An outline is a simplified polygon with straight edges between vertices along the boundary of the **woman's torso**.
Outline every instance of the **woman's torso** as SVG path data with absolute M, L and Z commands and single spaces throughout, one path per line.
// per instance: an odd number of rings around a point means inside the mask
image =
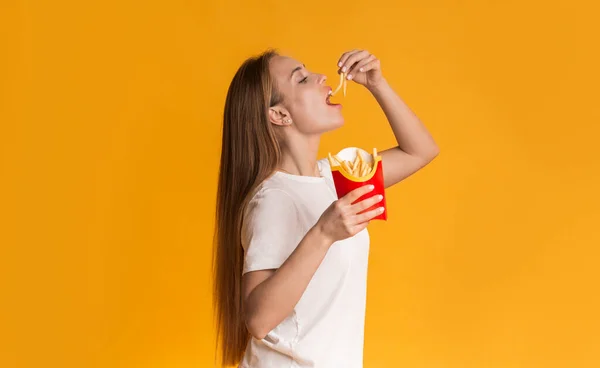
M 291 314 L 268 334 L 264 340 L 251 339 L 248 344 L 245 355 L 240 365 L 241 368 L 300 367 L 342 367 L 347 368 L 362 367 L 368 257 L 370 241 L 367 229 L 350 238 L 336 242 L 332 245 Z M 302 234 L 298 234 L 300 240 L 313 225 L 317 222 L 321 215 L 337 197 L 327 160 L 323 159 L 318 162 L 322 178 L 299 176 L 278 172 L 263 183 L 260 190 L 277 189 L 282 190 L 292 197 L 296 206 Z

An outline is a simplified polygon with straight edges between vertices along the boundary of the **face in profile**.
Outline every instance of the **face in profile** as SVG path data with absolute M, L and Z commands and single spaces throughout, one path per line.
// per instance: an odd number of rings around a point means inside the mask
M 271 122 L 280 125 L 285 125 L 283 119 L 292 119 L 295 129 L 304 134 L 320 134 L 341 127 L 344 121 L 341 111 L 343 107 L 339 104 L 333 104 L 329 102 L 329 93 L 332 89 L 325 84 L 326 76 L 309 71 L 302 63 L 292 58 L 284 56 L 275 56 L 270 61 L 270 71 L 274 79 L 276 87 L 283 98 L 281 103 L 271 108 L 269 113 Z

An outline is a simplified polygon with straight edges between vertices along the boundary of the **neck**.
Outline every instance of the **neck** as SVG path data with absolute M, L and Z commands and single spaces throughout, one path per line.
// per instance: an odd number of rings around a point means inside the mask
M 321 177 L 317 165 L 318 148 L 320 141 L 320 136 L 316 136 L 308 137 L 295 137 L 284 145 L 281 146 L 282 156 L 279 168 L 291 174 L 295 175 Z

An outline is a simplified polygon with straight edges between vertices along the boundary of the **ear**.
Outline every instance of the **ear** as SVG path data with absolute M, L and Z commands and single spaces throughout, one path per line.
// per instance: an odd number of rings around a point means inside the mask
M 286 109 L 279 105 L 275 105 L 277 106 L 270 107 L 268 113 L 269 117 L 269 121 L 274 124 L 280 126 L 286 126 L 291 124 L 291 120 L 289 112 Z

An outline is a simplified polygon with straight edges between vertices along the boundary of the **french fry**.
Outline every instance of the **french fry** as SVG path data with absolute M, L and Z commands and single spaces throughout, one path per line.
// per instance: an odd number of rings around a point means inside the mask
M 360 155 L 358 153 L 353 163 L 353 168 L 358 168 L 360 171 L 360 157 L 359 159 Z
M 336 94 L 341 88 L 344 83 L 345 77 L 345 73 L 341 73 L 340 76 L 340 80 L 339 84 L 335 90 L 330 94 L 332 96 Z
M 369 173 L 370 169 L 369 171 L 369 167 L 368 165 L 364 165 L 362 168 L 360 175 L 362 178 L 362 176 L 366 176 Z
M 357 149 L 356 157 L 353 161 L 341 159 L 338 155 L 329 153 L 328 158 L 331 166 L 341 166 L 344 171 L 351 175 L 359 178 L 364 177 L 368 175 L 375 169 L 375 165 L 377 154 L 377 149 L 374 147 L 372 161 L 370 162 L 365 161 L 365 158 L 361 154 L 359 149 Z
M 339 162 L 340 166 L 344 160 L 343 160 L 336 154 L 337 155 L 333 155 L 333 157 Z
M 330 166 L 331 167 L 336 166 L 335 161 L 336 160 L 332 157 L 331 153 L 328 153 L 328 158 Z
M 329 95 L 333 96 L 334 95 L 343 87 L 343 92 L 344 98 L 346 95 L 346 86 L 347 84 L 346 73 L 342 72 L 341 74 L 340 72 L 340 80 L 339 84 L 335 90 Z
M 348 165 L 348 161 L 342 161 L 342 166 L 348 173 L 352 173 L 352 171 Z

